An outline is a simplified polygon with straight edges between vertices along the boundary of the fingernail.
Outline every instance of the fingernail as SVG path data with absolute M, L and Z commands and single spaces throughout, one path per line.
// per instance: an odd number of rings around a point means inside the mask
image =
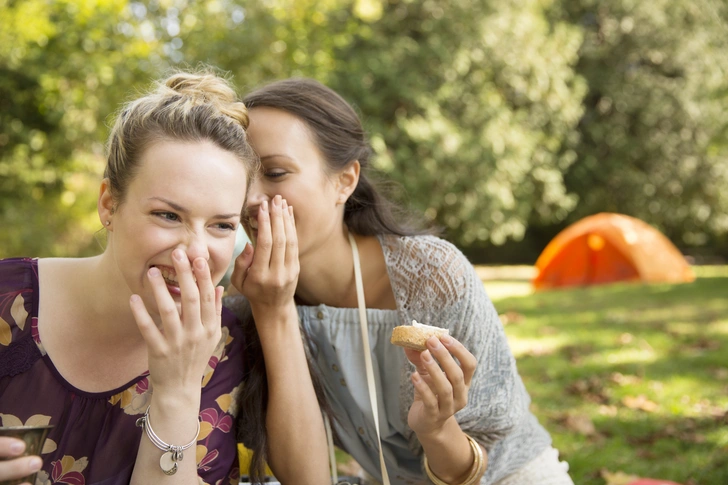
M 159 269 L 155 267 L 151 267 L 148 272 L 149 276 L 153 277 L 157 277 L 161 275 L 161 273 Z
M 260 208 L 262 212 L 267 212 L 268 210 L 268 203 L 267 201 L 263 201 Z
M 249 242 L 247 242 L 244 248 L 243 252 L 248 253 L 252 250 L 253 247 L 252 246 Z
M 206 261 L 205 260 L 201 258 L 197 258 L 196 260 L 195 258 L 194 264 L 195 268 L 199 270 L 204 270 L 206 265 Z
M 453 343 L 453 339 L 451 336 L 447 335 L 446 335 L 442 337 L 441 336 L 441 341 L 444 345 L 448 346 Z
M 440 348 L 441 344 L 440 345 L 440 340 L 436 337 L 430 337 L 427 342 L 428 346 L 434 350 L 436 350 Z
M 176 260 L 181 262 L 183 260 L 184 254 L 182 250 L 180 249 L 175 249 L 172 254 L 173 258 Z
M 413 381 L 416 383 L 419 383 L 421 379 L 420 375 L 416 372 L 412 374 Z
M 280 199 L 281 199 L 279 195 L 276 195 L 273 200 L 272 203 L 273 207 L 276 207 L 280 205 Z
M 140 301 L 141 299 L 139 295 L 134 294 L 130 296 L 130 301 L 135 303 Z
M 282 209 L 284 210 L 288 210 L 288 205 L 286 200 L 284 199 L 282 202 Z
M 293 218 L 294 216 L 293 206 L 289 206 L 288 209 L 290 217 Z
M 429 363 L 430 362 L 432 362 L 432 357 L 429 351 L 423 351 L 421 355 L 422 360 Z
M 42 465 L 42 461 L 39 457 L 35 457 L 30 460 L 29 461 L 29 468 L 31 472 L 31 473 L 40 470 L 40 469 Z
M 17 442 L 12 443 L 10 448 L 11 452 L 15 455 L 19 454 L 23 452 L 25 448 L 25 443 L 21 441 Z

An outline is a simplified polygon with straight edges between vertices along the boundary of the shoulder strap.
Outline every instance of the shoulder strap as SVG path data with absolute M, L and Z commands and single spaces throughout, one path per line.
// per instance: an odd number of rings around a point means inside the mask
M 348 236 L 352 250 L 357 296 L 360 324 L 364 354 L 366 374 L 371 407 L 377 436 L 379 451 L 380 464 L 382 475 L 382 485 L 390 485 L 383 453 L 379 425 L 376 389 L 369 339 L 365 300 L 359 255 L 357 245 L 355 240 L 350 232 Z

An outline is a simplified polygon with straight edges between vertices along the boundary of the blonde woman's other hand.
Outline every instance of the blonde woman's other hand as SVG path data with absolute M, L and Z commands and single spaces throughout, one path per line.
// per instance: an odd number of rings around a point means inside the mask
M 42 459 L 38 456 L 21 456 L 25 450 L 25 443 L 19 439 L 7 437 L 0 437 L 0 481 L 13 480 L 19 479 L 35 473 L 42 467 Z

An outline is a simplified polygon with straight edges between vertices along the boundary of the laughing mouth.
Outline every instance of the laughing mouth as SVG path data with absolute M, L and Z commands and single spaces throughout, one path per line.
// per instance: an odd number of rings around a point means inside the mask
M 178 277 L 173 267 L 153 265 L 151 267 L 155 267 L 160 270 L 160 272 L 166 284 L 170 286 L 176 287 L 180 286 L 179 282 Z M 196 283 L 196 276 L 192 272 L 193 279 Z
M 159 270 L 166 284 L 173 286 L 179 287 L 179 280 L 178 282 L 176 271 L 172 268 L 165 266 L 160 266 L 152 265 Z

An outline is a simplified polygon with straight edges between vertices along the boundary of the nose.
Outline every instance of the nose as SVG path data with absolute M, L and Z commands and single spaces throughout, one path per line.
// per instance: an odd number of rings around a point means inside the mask
M 204 232 L 198 231 L 189 231 L 185 241 L 182 243 L 183 249 L 191 262 L 200 257 L 209 262 L 210 255 L 207 240 Z
M 263 189 L 263 185 L 260 177 L 253 181 L 248 192 L 247 203 L 247 207 L 258 207 L 262 202 L 270 199 Z

